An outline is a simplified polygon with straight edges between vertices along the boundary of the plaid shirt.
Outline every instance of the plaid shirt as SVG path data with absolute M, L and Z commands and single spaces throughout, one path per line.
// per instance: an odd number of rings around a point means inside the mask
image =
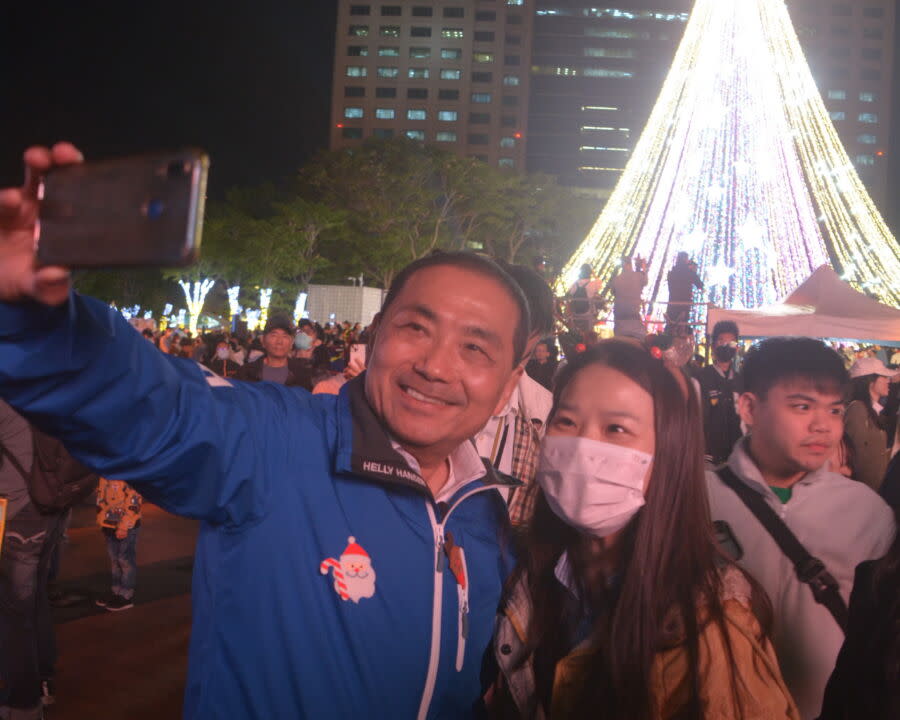
M 512 468 L 511 475 L 525 485 L 514 490 L 509 500 L 509 510 L 510 520 L 513 525 L 521 525 L 527 523 L 533 514 L 538 486 L 534 481 L 540 447 L 540 433 L 535 424 L 526 417 L 520 402 L 519 411 L 515 414 Z

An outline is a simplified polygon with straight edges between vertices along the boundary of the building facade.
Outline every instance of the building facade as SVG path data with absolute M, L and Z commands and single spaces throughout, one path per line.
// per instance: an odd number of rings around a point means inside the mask
M 808 61 L 831 118 L 849 156 L 877 206 L 883 211 L 887 209 L 888 157 L 889 153 L 896 12 L 896 0 L 847 0 L 826 2 L 822 0 L 788 0 L 788 7 Z
M 527 169 L 557 174 L 565 184 L 598 189 L 601 197 L 613 189 L 647 120 L 680 41 L 693 4 L 692 0 L 616 0 L 607 7 L 594 7 L 582 0 L 538 0 L 535 7 Z M 877 205 L 885 210 L 886 204 L 895 14 L 895 0 L 788 0 L 788 8 L 814 77 L 843 144 Z
M 331 149 L 350 147 L 367 139 L 402 136 L 434 144 L 461 155 L 476 157 L 495 166 L 525 169 L 533 0 L 339 0 L 336 36 L 330 139 Z
M 616 0 L 613 7 L 592 7 L 583 0 L 539 0 L 535 9 L 527 168 L 556 174 L 564 184 L 599 189 L 601 196 L 608 193 L 615 185 L 648 118 L 684 30 L 691 4 L 690 0 Z

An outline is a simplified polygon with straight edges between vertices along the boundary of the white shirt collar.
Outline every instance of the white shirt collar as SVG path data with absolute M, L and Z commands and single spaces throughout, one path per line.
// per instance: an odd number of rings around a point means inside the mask
M 471 482 L 482 477 L 486 474 L 486 469 L 473 443 L 466 440 L 448 455 L 449 469 L 448 477 L 445 484 L 434 498 L 435 502 L 448 502 L 459 489 Z M 391 437 L 391 443 L 394 450 L 399 453 L 415 472 L 421 475 L 421 468 L 415 457 L 408 452 L 395 440 Z

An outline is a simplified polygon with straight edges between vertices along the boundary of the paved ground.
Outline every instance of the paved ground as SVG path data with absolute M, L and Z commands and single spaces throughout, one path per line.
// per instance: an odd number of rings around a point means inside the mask
M 93 720 L 97 718 L 121 718 L 131 720 L 163 720 L 180 718 L 186 670 L 190 623 L 190 579 L 197 522 L 171 516 L 155 506 L 146 505 L 137 547 L 139 565 L 135 608 L 112 614 L 93 605 L 95 596 L 108 592 L 109 568 L 103 535 L 94 523 L 92 507 L 77 507 L 64 551 L 60 580 L 61 587 L 84 597 L 79 604 L 56 611 L 59 657 L 56 682 L 56 704 L 47 709 L 46 720 Z

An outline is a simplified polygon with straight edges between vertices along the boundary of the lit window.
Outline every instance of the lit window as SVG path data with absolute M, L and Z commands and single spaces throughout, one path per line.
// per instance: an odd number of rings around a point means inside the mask
M 384 57 L 399 57 L 400 54 L 399 47 L 393 46 L 381 46 L 378 50 L 378 55 Z
M 500 148 L 515 148 L 515 137 L 502 137 L 500 141 Z
M 441 59 L 457 60 L 462 58 L 462 50 L 458 48 L 441 48 Z
M 440 78 L 447 80 L 461 80 L 461 70 L 457 69 L 442 69 L 440 72 Z
M 386 25 L 384 26 L 380 26 L 379 30 L 379 34 L 384 37 L 400 37 L 400 26 L 392 25 Z
M 442 28 L 441 33 L 442 38 L 448 38 L 459 39 L 464 37 L 464 32 L 462 28 Z
M 347 53 L 348 56 L 363 56 L 361 57 L 368 56 L 368 46 L 348 46 Z
M 347 66 L 346 71 L 346 75 L 349 77 L 367 77 L 367 68 L 363 66 Z
M 458 115 L 457 111 L 441 110 L 438 113 L 438 121 L 452 122 L 457 121 Z
M 856 164 L 860 166 L 874 166 L 875 160 L 873 155 L 856 155 Z
M 861 92 L 858 99 L 862 102 L 875 102 L 877 98 L 877 94 L 873 92 Z
M 878 122 L 878 118 L 877 114 L 873 113 L 861 113 L 858 117 L 859 122 L 873 124 Z
M 409 57 L 416 59 L 422 59 L 429 58 L 431 54 L 430 48 L 426 47 L 411 47 L 409 50 Z
M 628 71 L 614 70 L 604 68 L 588 67 L 583 69 L 583 75 L 587 77 L 629 78 L 633 77 L 633 73 Z
M 862 144 L 872 145 L 876 144 L 877 140 L 876 136 L 871 134 L 862 134 L 857 137 L 857 141 Z
M 454 132 L 449 132 L 445 131 L 443 132 L 438 132 L 436 135 L 436 142 L 457 142 L 457 134 Z
M 391 108 L 377 108 L 375 112 L 375 117 L 378 119 L 395 119 L 395 110 Z
M 364 113 L 363 108 L 359 107 L 345 107 L 344 112 L 344 118 L 364 118 Z
M 367 37 L 369 34 L 369 27 L 366 25 L 350 25 L 349 28 L 348 35 L 352 36 L 361 37 Z
M 409 68 L 408 73 L 408 77 L 411 79 L 429 79 L 429 72 L 428 68 Z
M 847 96 L 846 91 L 842 90 L 828 90 L 827 95 L 828 99 L 839 100 L 845 100 Z
M 520 6 L 524 5 L 524 0 L 506 0 L 506 4 L 510 6 Z
M 623 58 L 635 58 L 635 53 L 633 48 L 593 48 L 589 47 L 584 49 L 584 55 L 587 57 L 600 57 Z
M 405 134 L 409 139 L 421 141 L 425 141 L 425 132 L 421 130 L 407 130 Z
M 426 120 L 426 111 L 423 109 L 407 109 L 407 120 Z
M 499 158 L 498 162 L 498 166 L 504 168 L 514 168 L 515 164 L 513 158 Z
M 489 103 L 492 101 L 492 97 L 490 93 L 472 93 L 471 98 L 471 102 L 476 103 Z
M 843 111 L 830 111 L 830 116 L 833 121 L 846 120 L 846 113 Z
M 519 76 L 515 75 L 505 75 L 503 78 L 503 84 L 507 86 L 519 86 L 520 82 Z
M 473 53 L 473 58 L 474 62 L 479 63 L 490 63 L 494 61 L 494 53 L 479 52 Z
M 399 69 L 395 67 L 377 67 L 377 73 L 378 77 L 383 78 L 397 78 L 399 75 Z

